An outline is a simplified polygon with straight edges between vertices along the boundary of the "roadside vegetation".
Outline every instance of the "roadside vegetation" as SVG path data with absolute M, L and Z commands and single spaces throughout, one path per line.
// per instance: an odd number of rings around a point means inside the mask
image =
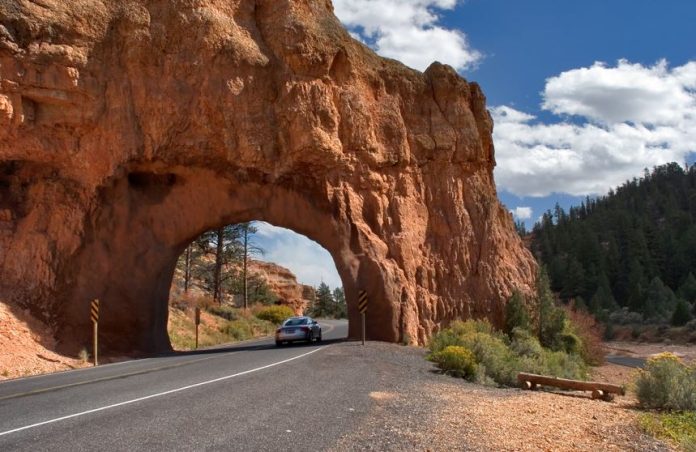
M 670 440 L 684 449 L 690 451 L 696 451 L 696 364 L 690 366 L 685 364 L 675 355 L 668 353 L 663 353 L 650 359 L 635 381 L 635 389 L 641 409 L 651 410 L 641 415 L 639 422 L 644 431 L 658 438 Z
M 201 308 L 201 323 L 199 327 L 199 347 L 218 345 L 271 335 L 275 331 L 276 323 L 264 318 L 264 314 L 268 309 L 282 308 L 287 316 L 291 316 L 293 312 L 290 308 L 283 306 L 275 306 L 267 307 L 261 304 L 254 304 L 248 309 L 237 308 L 229 305 L 219 305 L 209 297 L 192 297 L 182 296 L 170 307 L 168 331 L 174 350 L 191 350 L 195 348 L 195 307 Z
M 486 320 L 457 321 L 435 335 L 431 340 L 429 357 L 443 372 L 478 383 L 508 386 L 516 386 L 518 372 L 529 372 L 573 379 L 587 379 L 588 366 L 601 363 L 604 357 L 601 348 L 601 332 L 592 318 L 588 315 L 557 306 L 550 290 L 547 276 L 542 271 L 538 279 L 538 289 L 534 299 L 526 301 L 521 293 L 514 293 L 507 305 L 505 330 L 497 331 Z M 530 310 L 529 306 L 536 307 L 534 316 Z

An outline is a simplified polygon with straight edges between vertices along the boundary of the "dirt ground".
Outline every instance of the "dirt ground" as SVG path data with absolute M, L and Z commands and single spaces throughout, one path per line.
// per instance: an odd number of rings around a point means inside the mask
M 90 364 L 77 358 L 68 357 L 54 353 L 55 345 L 50 329 L 30 315 L 28 311 L 13 311 L 5 304 L 0 301 L 0 380 L 44 373 L 66 370 L 87 366 Z

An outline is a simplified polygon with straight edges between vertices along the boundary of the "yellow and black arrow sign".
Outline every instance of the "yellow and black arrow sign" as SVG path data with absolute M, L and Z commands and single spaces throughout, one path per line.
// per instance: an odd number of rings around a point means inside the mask
M 368 301 L 367 293 L 364 289 L 359 291 L 358 304 L 358 308 L 360 313 L 364 313 L 367 311 Z
M 91 319 L 93 323 L 98 323 L 99 317 L 99 301 L 100 300 L 96 299 L 91 302 L 91 310 L 90 308 Z

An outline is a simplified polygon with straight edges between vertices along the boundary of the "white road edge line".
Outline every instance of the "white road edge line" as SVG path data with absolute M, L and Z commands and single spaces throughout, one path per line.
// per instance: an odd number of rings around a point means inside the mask
M 226 380 L 255 372 L 283 364 L 309 355 L 319 351 L 327 347 L 320 347 L 309 352 L 287 359 L 252 369 L 221 377 L 158 393 L 93 409 L 29 425 L 2 432 L 0 432 L 0 437 L 21 431 L 74 418 L 138 402 L 191 389 L 202 386 Z

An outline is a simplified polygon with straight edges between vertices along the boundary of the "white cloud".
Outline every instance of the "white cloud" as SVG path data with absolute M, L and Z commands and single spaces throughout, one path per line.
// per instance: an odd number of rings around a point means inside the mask
M 531 207 L 521 206 L 519 206 L 514 209 L 509 210 L 515 218 L 519 220 L 526 220 L 531 218 L 532 216 L 533 211 Z
M 265 251 L 264 255 L 257 258 L 265 261 L 275 263 L 291 270 L 296 276 L 299 282 L 316 287 L 323 281 L 332 288 L 341 287 L 342 283 L 335 266 L 333 259 L 328 251 L 315 242 L 304 236 L 287 229 L 274 226 L 264 222 L 255 222 L 254 225 L 258 230 L 255 240 Z
M 495 121 L 494 136 L 498 166 L 495 173 L 498 187 L 521 196 L 544 196 L 554 193 L 568 193 L 574 195 L 601 194 L 629 179 L 642 174 L 643 169 L 673 161 L 682 162 L 689 153 L 696 151 L 696 61 L 671 70 L 663 60 L 650 68 L 622 61 L 612 68 L 598 62 L 589 68 L 574 69 L 547 80 L 542 107 L 556 114 L 580 116 L 578 124 L 565 121 L 550 124 L 538 123 L 532 115 L 504 106 L 490 109 Z
M 444 28 L 440 24 L 436 10 L 452 10 L 461 0 L 334 0 L 335 13 L 340 20 L 364 41 L 370 43 L 378 54 L 396 59 L 411 67 L 423 71 L 435 60 L 452 66 L 459 71 L 473 67 L 483 56 L 469 45 L 466 35 L 462 31 Z
M 696 83 L 696 62 L 692 62 L 673 71 L 669 70 L 667 63 L 664 59 L 651 67 L 646 67 L 639 64 L 632 64 L 625 60 L 620 60 L 615 68 L 598 62 L 588 68 L 574 69 L 548 79 L 545 87 L 543 108 L 558 114 L 579 115 L 604 124 L 613 124 L 621 122 L 632 122 L 646 124 L 678 124 L 688 112 L 693 113 L 696 102 L 693 92 L 689 92 L 689 87 L 693 88 Z

